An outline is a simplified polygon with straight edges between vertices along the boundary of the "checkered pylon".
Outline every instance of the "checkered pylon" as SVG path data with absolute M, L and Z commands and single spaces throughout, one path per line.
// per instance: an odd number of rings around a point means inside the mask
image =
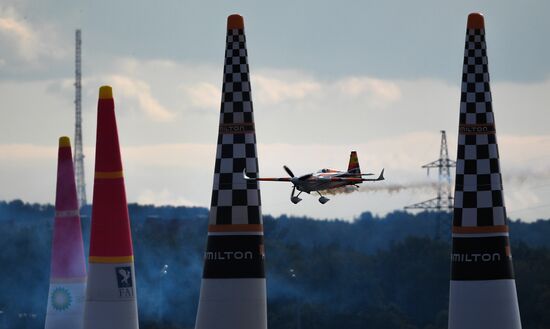
M 251 177 L 257 177 L 258 169 L 258 163 L 256 149 L 256 139 L 254 127 L 253 111 L 245 35 L 243 28 L 236 28 L 227 30 L 226 51 L 219 130 L 209 222 L 210 225 L 236 224 L 261 224 L 261 203 L 258 182 L 252 181 L 245 181 L 243 177 L 243 169 Z
M 263 231 L 259 182 L 244 180 L 244 170 L 251 177 L 258 177 L 258 162 L 256 150 L 256 141 L 246 45 L 243 20 L 240 15 L 231 15 L 228 19 L 224 72 L 218 139 L 214 172 L 213 188 L 209 218 L 208 239 L 203 278 L 236 278 L 250 277 L 265 278 L 263 260 Z M 223 256 L 236 251 L 238 259 Z M 240 257 L 242 251 L 245 256 Z
M 476 240 L 484 241 L 484 248 L 491 248 L 487 239 L 482 239 L 482 234 L 486 238 L 499 236 L 499 252 L 503 252 L 499 261 L 501 269 L 484 270 L 479 273 L 466 269 L 476 263 L 453 261 L 453 278 L 459 279 L 464 277 L 490 279 L 514 278 L 508 239 L 508 228 L 503 196 L 502 180 L 499 163 L 499 157 L 489 79 L 487 54 L 483 16 L 473 13 L 469 18 L 466 39 L 462 80 L 456 172 L 454 206 L 453 233 L 453 252 L 463 248 L 474 250 L 470 233 L 478 235 Z
M 455 206 L 454 215 L 454 226 L 501 226 L 506 224 L 506 216 L 502 191 L 502 180 L 500 170 L 498 148 L 495 129 L 489 78 L 487 54 L 484 29 L 471 28 L 467 29 L 462 82 L 462 87 L 460 109 L 460 122 L 456 170 Z
M 260 194 L 258 182 L 245 180 L 243 174 L 244 169 L 249 177 L 258 177 L 258 165 L 249 73 L 243 18 L 237 14 L 228 17 L 223 87 L 211 206 L 209 218 L 207 246 L 204 256 L 204 266 L 195 329 L 267 329 L 267 310 L 266 287 L 264 264 L 264 249 Z
M 468 16 L 461 93 L 456 171 L 451 261 L 451 276 L 449 302 L 449 329 L 521 329 L 508 229 L 503 196 L 502 180 L 499 163 L 499 157 L 490 87 L 483 15 L 475 13 Z

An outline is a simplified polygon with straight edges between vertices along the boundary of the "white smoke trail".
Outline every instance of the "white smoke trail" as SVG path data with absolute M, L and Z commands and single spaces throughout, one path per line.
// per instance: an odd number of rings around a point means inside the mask
M 359 187 L 351 186 L 347 186 L 324 191 L 322 192 L 328 195 L 346 194 L 354 192 L 360 192 L 373 193 L 384 192 L 389 194 L 393 194 L 398 193 L 405 191 L 428 192 L 437 190 L 440 184 L 438 182 L 428 181 L 426 182 L 415 182 L 399 184 L 393 183 L 383 184 L 385 183 L 377 183 L 365 185 Z
M 436 192 L 440 186 L 440 182 L 428 181 L 424 182 L 412 182 L 399 184 L 397 183 L 391 183 L 377 182 L 364 184 L 358 187 L 352 186 L 348 186 L 322 191 L 323 194 L 331 195 L 346 194 L 356 192 L 376 193 L 380 192 L 392 194 L 408 191 L 411 192 Z M 550 170 L 544 170 L 542 171 L 534 171 L 530 172 L 526 171 L 518 172 L 513 172 L 503 175 L 503 185 L 512 185 L 516 188 L 534 188 L 548 186 L 550 183 Z M 451 184 L 451 190 L 454 190 L 454 181 Z M 441 185 L 445 185 L 443 182 Z
M 509 185 L 507 184 L 513 185 L 516 187 L 534 187 L 540 185 L 544 185 L 550 183 L 550 168 L 545 170 L 535 171 L 519 171 L 513 172 L 509 174 L 505 173 L 503 175 L 504 184 Z

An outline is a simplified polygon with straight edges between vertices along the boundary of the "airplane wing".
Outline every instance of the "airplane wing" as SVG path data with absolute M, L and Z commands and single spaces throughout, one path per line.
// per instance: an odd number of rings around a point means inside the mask
M 290 182 L 292 178 L 288 177 L 280 178 L 254 178 L 247 176 L 246 172 L 246 168 L 244 171 L 243 169 L 243 176 L 245 180 L 254 181 L 279 181 Z
M 326 179 L 330 181 L 341 182 L 346 182 L 357 183 L 367 181 L 378 181 L 385 180 L 384 175 L 384 169 L 383 169 L 378 177 L 374 179 L 370 178 L 369 179 L 358 177 L 334 177 L 328 178 Z

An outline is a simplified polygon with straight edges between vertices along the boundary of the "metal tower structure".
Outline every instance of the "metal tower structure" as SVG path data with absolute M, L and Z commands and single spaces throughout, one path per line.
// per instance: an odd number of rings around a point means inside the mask
M 453 209 L 453 197 L 451 191 L 451 181 L 450 168 L 456 167 L 456 162 L 450 159 L 449 160 L 446 133 L 443 129 L 441 135 L 440 154 L 438 159 L 422 166 L 422 168 L 427 168 L 427 174 L 429 175 L 430 168 L 437 168 L 439 173 L 437 191 L 437 197 L 432 199 L 410 205 L 405 207 L 406 210 L 411 209 L 434 210 L 439 212 L 444 211 L 449 211 Z M 440 226 L 442 218 L 438 216 L 436 224 L 436 229 L 435 238 L 438 239 L 440 234 Z
M 81 30 L 77 28 L 75 35 L 75 100 L 75 139 L 74 163 L 76 183 L 79 208 L 87 204 L 84 168 L 84 159 L 82 137 L 82 115 L 81 70 Z

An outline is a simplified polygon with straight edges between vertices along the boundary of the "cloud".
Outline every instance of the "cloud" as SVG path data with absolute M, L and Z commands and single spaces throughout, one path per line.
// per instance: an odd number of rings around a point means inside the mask
M 137 203 L 149 205 L 150 204 L 158 206 L 170 205 L 171 206 L 197 206 L 196 204 L 189 200 L 184 197 L 176 195 L 166 189 L 158 191 L 154 191 L 149 189 L 143 189 L 137 197 Z
M 33 58 L 36 54 L 35 46 L 33 41 L 37 39 L 34 33 L 26 23 L 20 20 L 17 14 L 13 8 L 9 7 L 4 9 L 0 8 L 0 33 L 5 37 L 10 39 L 13 43 L 21 56 L 28 60 Z
M 254 99 L 260 104 L 268 106 L 283 103 L 296 104 L 295 108 L 309 109 L 317 111 L 320 106 L 299 106 L 299 102 L 310 103 L 314 102 L 323 104 L 356 102 L 372 108 L 385 108 L 401 99 L 401 92 L 398 84 L 388 80 L 383 80 L 365 76 L 346 77 L 331 81 L 321 80 L 300 71 L 284 70 L 259 70 L 258 74 L 254 72 L 251 77 L 253 86 Z
M 500 158 L 510 164 L 514 167 L 526 171 L 540 171 L 550 164 L 550 135 L 519 135 L 503 134 L 498 136 L 499 150 Z M 548 178 L 550 178 L 550 171 L 548 171 Z
M 52 25 L 48 24 L 32 25 L 19 15 L 19 13 L 12 7 L 4 7 L 0 6 L 0 43 L 4 52 L 0 67 L 9 64 L 24 62 L 28 65 L 40 65 L 42 60 L 57 60 L 65 58 L 69 53 L 68 49 L 61 44 L 57 39 L 57 34 Z
M 287 176 L 281 165 L 288 165 L 298 176 L 324 167 L 346 169 L 350 150 L 357 150 L 362 171 L 378 174 L 385 167 L 386 182 L 370 184 L 381 193 L 353 193 L 342 196 L 332 196 L 329 206 L 320 206 L 315 196 L 306 197 L 300 205 L 293 205 L 289 203 L 290 185 L 283 183 L 262 183 L 263 213 L 276 215 L 287 213 L 323 218 L 351 218 L 366 210 L 381 214 L 418 202 L 435 197 L 435 189 L 430 189 L 437 180 L 437 172 L 432 172 L 430 178 L 420 166 L 437 158 L 439 154 L 439 132 L 420 132 L 400 134 L 387 138 L 373 139 L 367 142 L 344 144 L 258 143 L 259 166 L 262 176 Z M 212 143 L 182 143 L 139 145 L 121 145 L 128 201 L 160 205 L 168 204 L 208 206 L 211 194 L 212 174 L 216 148 L 213 139 Z M 510 214 L 530 220 L 545 216 L 545 208 L 536 208 L 548 202 L 544 197 L 550 190 L 550 164 L 538 146 L 544 143 L 550 143 L 550 135 L 525 136 L 499 135 L 499 141 L 506 205 Z M 6 199 L 21 197 L 28 201 L 49 201 L 53 196 L 55 180 L 56 147 L 25 144 L 0 144 L 0 181 L 12 188 L 0 190 L 0 197 Z M 94 153 L 92 147 L 85 147 L 88 190 L 91 196 Z M 394 187 L 412 185 L 419 188 L 406 188 L 395 194 Z M 449 153 L 453 159 L 456 152 L 455 146 L 450 146 Z M 449 145 L 456 145 L 456 138 L 449 136 Z M 37 179 L 41 181 L 40 188 L 35 187 Z
M 373 109 L 386 108 L 400 100 L 402 96 L 400 87 L 396 82 L 362 76 L 352 77 L 346 77 L 333 81 L 320 80 L 314 76 L 298 70 L 260 69 L 251 73 L 251 80 L 253 99 L 254 103 L 261 107 L 288 106 L 294 109 L 298 108 L 304 111 L 318 111 L 333 103 L 348 104 L 355 102 Z M 190 106 L 205 109 L 218 108 L 221 96 L 220 82 L 216 75 L 209 74 L 205 72 L 216 72 L 215 68 L 195 68 L 174 64 L 171 68 L 178 68 L 186 73 L 181 76 L 190 76 L 196 79 L 182 83 L 182 88 Z M 206 74 L 200 74 L 202 69 Z
M 360 75 L 343 76 L 331 79 L 305 71 L 259 68 L 252 71 L 252 95 L 254 102 L 260 169 L 263 176 L 286 176 L 281 165 L 286 164 L 298 175 L 324 167 L 345 168 L 352 148 L 358 151 L 362 169 L 376 174 L 384 167 L 388 185 L 428 181 L 420 166 L 436 159 L 439 154 L 440 130 L 446 129 L 450 156 L 455 156 L 460 92 L 460 86 L 433 79 L 396 80 Z M 127 181 L 128 201 L 149 200 L 158 204 L 165 200 L 190 200 L 192 204 L 209 205 L 221 89 L 221 66 L 162 60 L 141 60 L 119 57 L 89 73 L 84 81 L 84 135 L 87 171 L 92 175 L 93 153 L 89 149 L 95 138 L 95 107 L 98 87 L 105 82 L 113 85 L 117 105 L 124 109 L 117 118 Z M 541 110 L 550 104 L 550 79 L 536 83 L 492 83 L 492 89 L 508 210 L 536 207 L 544 202 L 543 195 L 550 188 L 534 189 L 538 185 L 548 184 L 550 168 L 550 139 L 546 125 L 548 113 Z M 0 82 L 0 97 L 9 111 L 0 111 L 0 140 L 11 145 L 0 148 L 0 159 L 13 158 L 11 162 L 0 161 L 0 181 L 6 181 L 11 187 L 19 183 L 10 177 L 27 177 L 21 168 L 30 168 L 41 176 L 50 177 L 55 168 L 47 173 L 48 164 L 55 165 L 55 146 L 50 158 L 37 158 L 44 150 L 15 146 L 31 143 L 53 145 L 59 135 L 73 132 L 74 117 L 72 101 L 74 96 L 71 78 L 28 82 L 10 81 Z M 274 214 L 286 213 L 323 217 L 341 217 L 350 218 L 367 209 L 382 213 L 435 196 L 431 191 L 350 195 L 333 197 L 329 207 L 320 207 L 314 198 L 295 207 L 288 204 L 289 186 L 275 183 L 262 185 L 264 212 Z M 34 188 L 30 179 L 28 184 L 5 190 L 0 195 L 10 198 L 21 195 L 30 201 L 42 201 L 54 187 Z M 165 194 L 161 199 L 154 200 L 145 191 Z M 543 213 L 543 209 L 524 216 L 531 219 Z M 137 110 L 125 115 L 132 108 Z
M 160 103 L 152 94 L 149 84 L 144 81 L 131 78 L 131 77 L 119 75 L 112 75 L 107 80 L 111 82 L 117 93 L 129 99 L 136 101 L 140 109 L 141 109 L 145 112 L 147 116 L 156 121 L 171 121 L 175 116 L 175 114 L 171 112 L 163 106 Z
M 260 74 L 252 76 L 253 89 L 255 99 L 260 103 L 269 105 L 289 101 L 300 101 L 317 93 L 322 90 L 322 85 L 319 83 L 310 79 L 301 79 L 297 80 L 293 79 L 279 79 Z
M 209 166 L 214 160 L 215 145 L 209 144 L 175 143 L 171 144 L 157 144 L 151 145 L 129 146 L 124 148 L 124 155 L 130 162 L 138 163 L 142 166 L 155 167 L 162 167 L 167 168 L 171 167 L 186 170 L 192 170 L 202 166 Z
M 339 92 L 354 97 L 362 97 L 369 98 L 372 105 L 378 107 L 384 107 L 401 99 L 401 90 L 397 83 L 368 77 L 349 77 L 336 82 L 335 84 Z
M 30 144 L 0 144 L 0 161 L 7 163 L 19 163 L 29 161 L 38 161 L 56 159 L 57 155 L 57 148 L 50 146 L 42 146 Z
M 206 82 L 200 82 L 190 86 L 183 87 L 183 90 L 186 92 L 187 96 L 190 100 L 191 105 L 200 108 L 205 108 L 209 109 L 216 108 L 219 106 L 221 98 L 221 92 L 220 88 L 210 83 Z

